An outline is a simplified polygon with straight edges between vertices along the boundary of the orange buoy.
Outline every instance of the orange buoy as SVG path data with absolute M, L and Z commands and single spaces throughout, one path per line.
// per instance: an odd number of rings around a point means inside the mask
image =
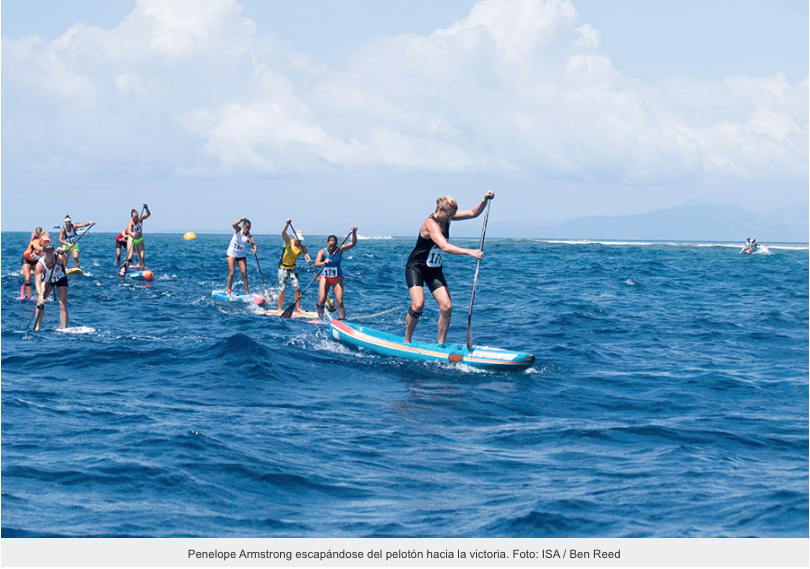
M 153 274 L 151 270 L 146 269 L 142 271 L 142 275 L 144 279 L 149 280 L 153 279 Z
M 184 240 L 196 240 L 197 237 L 196 236 L 194 232 L 188 231 L 190 232 L 185 233 L 183 237 Z

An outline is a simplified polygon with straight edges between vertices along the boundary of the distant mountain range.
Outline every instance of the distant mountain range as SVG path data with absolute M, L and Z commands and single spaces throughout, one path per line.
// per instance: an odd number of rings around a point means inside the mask
M 577 218 L 555 225 L 537 225 L 530 229 L 533 237 L 572 239 L 651 240 L 676 241 L 742 241 L 751 236 L 762 243 L 775 242 L 808 243 L 810 231 L 810 216 L 807 205 L 784 208 L 762 213 L 754 213 L 735 205 L 721 205 L 704 203 L 686 205 L 635 215 L 611 216 L 592 216 Z M 527 233 L 528 224 L 521 224 L 520 233 Z

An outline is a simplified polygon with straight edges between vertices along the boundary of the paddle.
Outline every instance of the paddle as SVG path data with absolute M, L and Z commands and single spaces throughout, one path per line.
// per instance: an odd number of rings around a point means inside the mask
M 480 258 L 477 262 L 469 309 L 468 316 L 467 334 L 466 343 L 468 350 L 472 350 L 473 346 L 473 336 L 471 326 L 471 320 L 473 305 L 477 283 L 480 265 Z M 484 218 L 480 243 L 479 249 L 483 249 L 489 210 L 491 199 L 488 199 Z
M 129 265 L 132 261 L 132 257 L 128 257 L 124 263 L 118 271 L 118 276 L 123 277 L 127 274 Z M 139 222 L 143 215 L 146 206 L 144 205 L 139 215 Z M 133 257 L 136 251 L 133 245 Z
M 281 317 L 287 319 L 291 318 L 294 309 L 297 301 L 293 301 L 293 303 L 285 309 L 285 310 L 281 315 Z M 325 264 L 315 275 L 308 285 L 302 290 L 299 299 L 301 298 L 306 291 L 317 279 L 320 274 L 326 267 Z M 339 249 L 349 238 L 353 233 L 350 229 L 350 231 L 338 247 Z
M 254 255 L 259 273 L 264 286 L 265 296 L 269 302 L 273 302 L 274 298 L 268 290 L 259 262 L 258 257 L 254 250 Z
M 327 296 L 325 303 L 326 307 L 330 312 L 334 312 L 336 308 L 335 301 L 331 298 Z M 300 249 L 302 245 L 293 226 L 290 220 L 290 227 Z M 313 265 L 311 261 L 307 261 L 313 274 L 315 274 L 315 270 Z

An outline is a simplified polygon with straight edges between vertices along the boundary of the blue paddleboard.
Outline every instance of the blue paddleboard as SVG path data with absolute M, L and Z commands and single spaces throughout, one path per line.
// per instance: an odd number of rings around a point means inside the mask
M 227 294 L 226 291 L 220 290 L 212 291 L 212 297 L 216 300 L 230 302 L 234 302 L 238 301 L 251 303 L 252 302 L 258 305 L 264 304 L 265 300 L 263 296 L 256 294 L 245 294 L 241 295 L 233 294 Z
M 144 271 L 137 270 L 133 271 L 128 271 L 125 276 L 125 278 L 140 280 L 150 280 L 154 277 L 152 271 L 148 270 Z
M 373 353 L 421 361 L 433 361 L 455 363 L 463 363 L 472 367 L 494 370 L 522 370 L 534 364 L 535 357 L 530 354 L 480 346 L 475 346 L 469 351 L 465 345 L 453 344 L 438 344 L 414 341 L 406 345 L 404 338 L 343 321 L 333 320 L 330 325 L 332 337 L 341 342 Z

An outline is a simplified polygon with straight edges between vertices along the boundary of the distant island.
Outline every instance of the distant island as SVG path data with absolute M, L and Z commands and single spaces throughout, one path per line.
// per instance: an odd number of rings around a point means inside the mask
M 810 231 L 810 217 L 807 204 L 755 214 L 737 205 L 691 204 L 634 215 L 581 217 L 557 224 L 522 222 L 510 224 L 510 233 L 516 237 L 530 237 L 568 239 L 644 240 L 667 241 L 742 241 L 751 236 L 764 243 L 771 242 L 808 243 Z

